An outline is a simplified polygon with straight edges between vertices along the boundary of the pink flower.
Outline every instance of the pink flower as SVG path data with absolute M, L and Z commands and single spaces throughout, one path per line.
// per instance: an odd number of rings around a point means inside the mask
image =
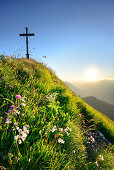
M 22 98 L 21 97 L 21 95 L 16 95 L 15 97 L 18 99 Z
M 8 112 L 12 112 L 12 110 L 8 110 Z
M 13 108 L 12 109 L 16 107 L 13 105 L 9 108 Z
M 79 118 L 80 117 L 83 115 L 79 114 Z
M 17 124 L 17 122 L 15 122 L 14 125 L 15 127 Z
M 12 86 L 8 86 L 11 88 L 12 88 Z

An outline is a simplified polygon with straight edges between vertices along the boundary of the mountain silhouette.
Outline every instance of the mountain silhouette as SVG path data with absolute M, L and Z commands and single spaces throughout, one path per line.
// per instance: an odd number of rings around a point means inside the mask
M 112 105 L 108 103 L 98 99 L 97 98 L 93 96 L 91 96 L 83 98 L 84 101 L 94 108 L 103 113 L 107 116 L 114 121 L 114 105 Z

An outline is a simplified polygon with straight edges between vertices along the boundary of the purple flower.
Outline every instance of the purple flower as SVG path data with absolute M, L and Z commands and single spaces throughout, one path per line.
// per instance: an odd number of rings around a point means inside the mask
M 22 98 L 21 97 L 21 95 L 16 95 L 15 97 L 18 99 Z
M 19 107 L 16 109 L 21 110 L 21 108 Z
M 83 115 L 79 114 L 79 118 L 80 117 Z
M 16 107 L 13 105 L 9 108 L 13 108 L 12 109 Z
M 12 112 L 12 110 L 8 110 L 8 112 Z
M 7 114 L 9 113 L 5 112 L 6 115 L 9 115 Z
M 12 86 L 8 86 L 11 88 L 12 88 Z
M 12 130 L 12 129 L 8 129 L 8 130 L 11 134 Z

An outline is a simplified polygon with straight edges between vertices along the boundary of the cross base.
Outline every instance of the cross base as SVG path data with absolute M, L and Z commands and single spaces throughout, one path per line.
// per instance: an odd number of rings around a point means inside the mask
M 29 59 L 29 54 L 26 54 L 26 58 Z

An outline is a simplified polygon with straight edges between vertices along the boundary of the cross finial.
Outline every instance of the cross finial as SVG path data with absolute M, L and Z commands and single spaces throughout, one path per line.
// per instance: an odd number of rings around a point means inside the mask
M 24 34 L 18 34 L 21 36 L 26 36 L 26 47 L 27 51 L 26 58 L 29 59 L 28 44 L 28 36 L 34 36 L 36 34 L 32 33 L 33 34 L 29 33 L 28 35 L 28 27 L 26 27 L 26 33 Z

